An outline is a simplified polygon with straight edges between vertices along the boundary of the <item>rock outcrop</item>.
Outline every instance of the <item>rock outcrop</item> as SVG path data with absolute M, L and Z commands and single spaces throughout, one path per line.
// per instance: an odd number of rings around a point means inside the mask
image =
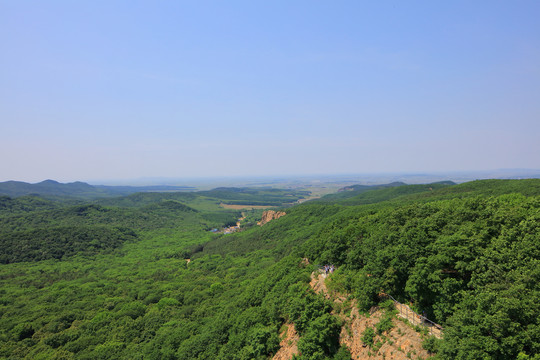
M 347 301 L 347 295 L 329 291 L 325 282 L 328 275 L 321 272 L 313 272 L 311 276 L 310 286 L 317 293 L 321 294 L 338 305 L 338 310 L 333 310 L 332 314 L 340 319 L 343 324 L 339 340 L 340 344 L 344 345 L 349 349 L 352 359 L 390 360 L 427 359 L 433 356 L 422 347 L 424 335 L 415 331 L 412 326 L 405 321 L 398 320 L 396 317 L 392 318 L 392 328 L 381 333 L 376 332 L 377 324 L 384 318 L 385 311 L 374 306 L 368 314 L 360 314 L 356 304 L 356 300 Z M 365 344 L 362 338 L 368 328 L 373 329 L 375 335 L 371 345 Z
M 261 220 L 257 223 L 260 227 L 261 226 L 275 219 L 277 219 L 285 215 L 286 215 L 286 213 L 282 211 L 281 211 L 268 210 L 263 212 Z
M 288 360 L 299 354 L 297 345 L 299 338 L 294 325 L 290 323 L 285 324 L 286 327 L 284 331 L 281 336 L 280 348 L 271 360 Z

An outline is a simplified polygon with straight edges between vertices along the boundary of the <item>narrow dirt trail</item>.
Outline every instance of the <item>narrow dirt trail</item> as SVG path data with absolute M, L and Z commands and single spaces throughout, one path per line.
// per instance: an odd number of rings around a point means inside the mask
M 407 320 L 414 325 L 423 326 L 427 328 L 430 334 L 440 339 L 442 338 L 443 334 L 440 328 L 430 323 L 424 322 L 423 318 L 417 314 L 408 306 L 404 304 L 395 303 L 396 308 L 399 312 L 397 315 Z
M 326 299 L 330 299 L 330 294 L 329 296 L 328 290 L 325 283 L 326 275 L 323 273 L 319 273 L 313 272 L 311 275 L 311 279 L 310 284 L 311 288 L 317 293 L 322 293 L 325 297 Z
M 326 286 L 325 280 L 329 275 L 321 271 L 318 272 L 320 273 L 314 272 L 311 275 L 310 287 L 317 293 L 322 293 L 326 299 L 330 299 L 337 303 L 341 303 L 345 302 L 347 298 L 341 294 L 330 294 Z

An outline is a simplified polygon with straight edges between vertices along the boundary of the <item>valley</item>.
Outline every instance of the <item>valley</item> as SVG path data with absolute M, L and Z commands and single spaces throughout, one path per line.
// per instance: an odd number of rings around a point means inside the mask
M 540 179 L 488 180 L 456 184 L 450 183 L 357 187 L 291 206 L 291 202 L 311 196 L 303 190 L 266 188 L 218 188 L 204 191 L 142 192 L 118 196 L 75 198 L 68 195 L 0 196 L 0 358 L 13 359 L 266 359 L 423 359 L 534 358 L 540 351 L 537 297 L 540 293 Z M 430 329 L 401 318 L 409 309 L 441 325 L 445 332 L 430 335 Z M 263 217 L 263 208 L 236 210 L 221 205 L 272 207 L 263 226 L 256 225 Z M 227 234 L 210 231 L 235 226 L 239 218 L 241 231 Z M 334 264 L 336 270 L 324 277 L 317 269 L 324 264 Z M 391 294 L 401 305 L 397 306 L 383 294 Z

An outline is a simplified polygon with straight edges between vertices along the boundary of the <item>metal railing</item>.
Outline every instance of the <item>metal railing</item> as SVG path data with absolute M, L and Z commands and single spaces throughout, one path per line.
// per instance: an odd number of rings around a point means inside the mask
M 395 303 L 396 307 L 399 311 L 399 316 L 408 320 L 411 324 L 416 325 L 422 326 L 428 329 L 430 335 L 432 335 L 438 338 L 442 338 L 443 332 L 444 330 L 442 326 L 415 312 L 407 305 L 401 303 L 394 298 L 388 294 L 384 294 L 387 296 Z

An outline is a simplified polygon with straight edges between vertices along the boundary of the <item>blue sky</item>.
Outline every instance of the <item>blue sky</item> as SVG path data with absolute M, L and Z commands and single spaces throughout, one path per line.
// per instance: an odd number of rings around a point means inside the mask
M 0 180 L 38 181 L 49 178 L 61 181 L 158 177 L 240 176 L 479 170 L 506 168 L 540 169 L 540 1 L 140 1 L 0 1 Z

